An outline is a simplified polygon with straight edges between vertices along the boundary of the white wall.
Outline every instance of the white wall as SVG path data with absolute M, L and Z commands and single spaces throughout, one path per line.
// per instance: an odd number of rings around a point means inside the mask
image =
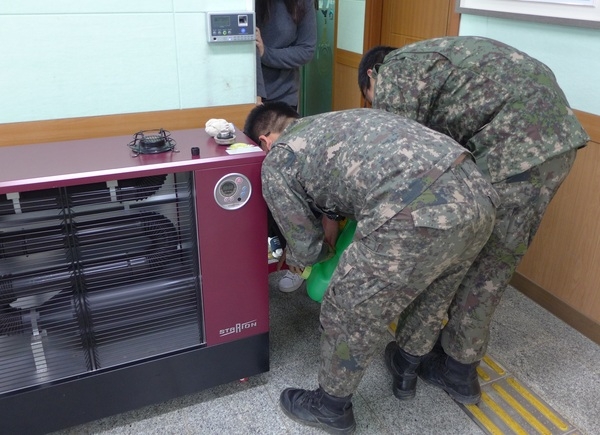
M 337 48 L 361 54 L 363 53 L 364 30 L 365 12 L 365 0 L 339 0 L 338 11 L 337 36 Z
M 28 121 L 250 103 L 255 101 L 256 90 L 255 69 L 255 46 L 253 41 L 215 44 L 207 43 L 205 11 L 253 10 L 254 0 L 1 0 L 0 5 L 0 123 Z

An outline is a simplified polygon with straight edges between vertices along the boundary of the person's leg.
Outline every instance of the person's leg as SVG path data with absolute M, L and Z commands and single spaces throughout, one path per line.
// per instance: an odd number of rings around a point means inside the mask
M 442 331 L 438 349 L 422 361 L 419 374 L 424 379 L 443 388 L 456 400 L 462 403 L 477 403 L 480 389 L 476 374 L 476 368 L 486 351 L 489 338 L 489 326 L 494 312 L 514 272 L 533 238 L 548 204 L 566 177 L 574 161 L 575 151 L 554 158 L 520 176 L 495 185 L 502 201 L 492 236 L 471 267 L 457 291 L 448 313 L 448 323 Z M 426 312 L 428 303 L 424 293 L 399 319 L 397 333 L 398 344 L 407 348 L 423 333 L 423 315 L 413 314 Z M 436 320 L 442 323 L 445 313 Z
M 471 229 L 476 236 L 461 234 L 459 241 L 448 241 L 445 247 L 463 246 L 462 261 L 447 270 L 431 284 L 427 291 L 422 292 L 411 305 L 402 312 L 398 320 L 399 330 L 406 324 L 404 333 L 412 326 L 418 325 L 418 329 L 411 329 L 409 334 L 397 336 L 397 340 L 389 343 L 384 354 L 384 360 L 393 380 L 392 390 L 397 399 L 408 399 L 414 397 L 416 390 L 416 367 L 420 361 L 420 357 L 428 353 L 434 347 L 454 293 L 442 293 L 438 288 L 457 287 L 491 233 L 496 211 L 486 197 L 477 210 L 481 216 L 480 227 L 472 226 Z M 451 175 L 455 181 L 455 188 L 463 199 L 477 204 L 477 192 L 484 186 L 491 187 L 471 161 L 460 167 L 454 169 Z M 431 308 L 437 306 L 437 311 Z M 487 220 L 482 218 L 487 215 Z
M 490 240 L 478 257 L 459 288 L 449 311 L 449 320 L 442 333 L 441 342 L 446 353 L 461 363 L 472 363 L 480 361 L 485 354 L 489 340 L 489 327 L 492 317 L 511 278 L 533 239 L 548 205 L 567 175 L 574 161 L 576 152 L 574 150 L 553 158 L 529 171 L 529 176 L 522 181 L 516 176 L 496 188 L 503 204 Z
M 319 388 L 315 390 L 288 388 L 281 393 L 280 402 L 282 409 L 287 416 L 301 423 L 322 428 L 332 433 L 352 433 L 355 423 L 351 399 L 376 351 L 381 338 L 386 332 L 387 325 L 435 277 L 437 263 L 430 261 L 425 261 L 421 255 L 429 251 L 422 243 L 409 250 L 403 258 L 403 268 L 394 267 L 394 273 L 382 276 L 380 264 L 373 265 L 374 256 L 391 258 L 380 250 L 376 255 L 373 251 L 379 244 L 371 239 L 372 244 L 366 245 L 364 241 L 352 243 L 344 252 L 323 299 L 320 318 L 323 331 L 321 338 L 321 364 L 319 372 Z M 407 246 L 405 240 L 395 246 L 402 252 Z M 421 276 L 425 283 L 414 282 Z M 451 286 L 450 293 L 454 292 L 457 283 Z M 436 249 L 442 249 L 443 244 L 436 244 Z M 395 282 L 389 282 L 388 277 L 394 278 Z M 402 224 L 412 227 L 411 222 Z
M 326 390 L 333 394 L 344 396 L 352 393 L 358 385 L 364 370 L 370 362 L 382 333 L 387 332 L 387 325 L 422 292 L 427 293 L 430 304 L 424 317 L 434 319 L 446 310 L 462 278 L 492 231 L 496 210 L 488 195 L 494 192 L 490 185 L 482 178 L 473 162 L 463 162 L 464 167 L 454 169 L 444 174 L 425 192 L 404 210 L 374 233 L 352 244 L 342 257 L 323 300 L 321 318 L 325 339 L 322 343 L 322 361 L 319 379 Z M 411 348 L 411 355 L 418 356 L 428 353 L 435 344 L 435 339 Z M 432 322 L 429 326 L 434 336 L 439 331 L 440 323 Z
M 441 329 L 442 325 L 441 321 L 444 317 L 455 293 L 454 291 L 443 291 L 443 289 L 455 289 L 464 277 L 477 252 L 476 249 L 466 260 L 447 271 L 444 275 L 434 281 L 415 301 L 423 300 L 427 307 L 437 307 L 436 311 L 430 308 L 429 315 L 425 312 L 414 312 L 413 308 L 418 307 L 418 303 L 412 303 L 401 313 L 400 318 L 414 316 L 424 316 L 418 320 L 423 327 L 412 336 L 412 342 L 401 342 L 401 347 L 396 340 L 389 342 L 384 353 L 384 362 L 393 379 L 392 390 L 395 396 L 401 400 L 411 399 L 416 395 L 417 373 L 422 357 L 430 351 L 435 344 L 435 333 Z
M 279 290 L 286 293 L 292 292 L 298 289 L 304 283 L 304 279 L 299 275 L 295 274 L 288 270 L 284 274 L 279 280 L 278 285 Z M 286 248 L 287 242 L 274 219 L 270 210 L 267 208 L 268 237 L 278 237 L 282 250 Z
M 294 420 L 310 425 L 342 431 L 354 426 L 351 399 L 376 351 L 381 338 L 387 332 L 387 326 L 421 291 L 433 291 L 440 293 L 434 299 L 444 302 L 444 311 L 464 273 L 487 239 L 492 228 L 495 210 L 487 195 L 473 194 L 464 181 L 451 176 L 441 178 L 442 187 L 429 190 L 408 208 L 370 235 L 351 244 L 344 252 L 323 299 L 320 318 L 323 331 L 321 341 L 321 363 L 319 373 L 319 388 L 315 391 L 288 388 L 281 394 L 280 403 L 284 412 Z M 464 201 L 448 203 L 448 198 L 464 197 Z M 333 397 L 337 399 L 336 414 L 331 406 Z M 491 189 L 486 183 L 485 191 L 490 193 Z M 432 306 L 431 310 L 437 311 L 440 307 Z M 431 285 L 439 277 L 438 285 Z
M 482 293 L 486 294 L 488 305 L 479 306 L 489 308 L 491 299 L 501 295 L 497 286 L 492 288 L 491 281 L 481 281 L 480 272 L 494 270 L 494 279 L 509 281 L 516 264 L 516 255 L 514 250 L 507 250 L 503 243 L 498 241 L 496 234 L 492 235 L 464 277 L 453 299 L 447 306 L 446 311 L 437 311 L 435 316 L 428 315 L 428 308 L 432 302 L 429 293 L 424 293 L 406 310 L 402 313 L 397 322 L 396 339 L 399 348 L 408 353 L 418 352 L 424 342 L 429 346 L 439 338 L 434 332 L 433 324 L 438 324 L 438 334 L 447 316 L 453 320 L 444 327 L 439 347 L 429 355 L 423 357 L 418 371 L 421 378 L 439 386 L 446 391 L 459 403 L 468 404 L 479 403 L 481 392 L 476 371 L 480 358 L 473 360 L 467 358 L 462 360 L 451 358 L 452 352 L 444 353 L 444 349 L 448 349 L 444 343 L 444 337 L 452 336 L 454 343 L 458 342 L 458 332 L 453 327 L 461 328 L 460 319 L 470 315 L 466 310 L 466 305 L 475 303 L 471 298 L 481 298 L 477 301 L 483 303 Z M 473 279 L 478 280 L 478 291 L 465 294 L 465 286 L 473 283 Z M 486 330 L 491 320 L 488 316 L 486 324 L 481 317 L 479 327 Z M 495 231 L 502 223 L 502 215 L 496 221 Z M 444 373 L 448 376 L 438 379 L 437 373 Z M 475 321 L 477 315 L 469 317 L 471 322 Z M 472 334 L 476 331 L 467 330 L 466 333 Z

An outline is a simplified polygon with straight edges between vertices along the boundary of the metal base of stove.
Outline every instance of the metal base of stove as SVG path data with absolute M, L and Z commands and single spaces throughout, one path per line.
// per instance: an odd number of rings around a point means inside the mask
M 269 371 L 269 333 L 264 333 L 233 342 L 191 350 L 89 375 L 68 381 L 20 392 L 0 398 L 1 434 L 44 434 L 179 397 L 240 379 Z

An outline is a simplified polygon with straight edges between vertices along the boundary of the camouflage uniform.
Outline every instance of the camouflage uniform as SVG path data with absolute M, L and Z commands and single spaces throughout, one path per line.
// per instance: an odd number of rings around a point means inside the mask
M 320 384 L 329 394 L 340 397 L 352 394 L 360 381 L 388 324 L 421 293 L 428 293 L 445 311 L 458 284 L 491 232 L 496 211 L 497 195 L 462 147 L 447 137 L 426 128 L 413 121 L 385 112 L 368 109 L 356 109 L 303 118 L 290 124 L 273 145 L 262 165 L 263 196 L 288 242 L 287 263 L 304 268 L 326 257 L 321 221 L 314 216 L 313 210 L 339 214 L 357 220 L 354 242 L 343 253 L 323 300 L 320 319 L 322 326 Z M 436 304 L 429 309 L 439 311 Z
M 445 37 L 418 42 L 391 52 L 377 68 L 373 107 L 399 114 L 448 135 L 472 152 L 480 169 L 498 191 L 501 201 L 493 234 L 463 281 L 449 310 L 449 322 L 441 335 L 445 352 L 462 363 L 478 362 L 485 353 L 489 339 L 489 324 L 494 311 L 515 270 L 530 244 L 548 204 L 571 168 L 577 149 L 585 145 L 589 138 L 574 115 L 551 70 L 545 65 L 522 52 L 496 41 L 477 37 Z M 433 324 L 441 325 L 445 314 L 433 318 L 428 309 L 427 295 L 423 295 L 399 320 L 398 343 L 406 352 L 421 356 L 438 337 L 430 334 Z

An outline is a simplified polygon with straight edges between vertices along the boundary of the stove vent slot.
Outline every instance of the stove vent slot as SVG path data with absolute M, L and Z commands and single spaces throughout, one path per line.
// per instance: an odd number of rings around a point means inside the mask
M 0 397 L 14 391 L 68 379 L 204 345 L 201 293 L 192 173 L 177 173 L 157 176 L 11 194 L 0 196 Z

